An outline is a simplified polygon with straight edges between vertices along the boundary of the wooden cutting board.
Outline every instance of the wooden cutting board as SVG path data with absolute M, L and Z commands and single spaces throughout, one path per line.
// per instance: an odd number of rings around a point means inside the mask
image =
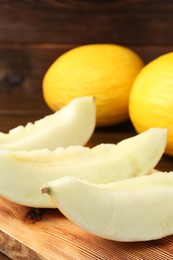
M 88 233 L 76 226 L 67 219 L 56 209 L 35 209 L 18 205 L 10 202 L 4 199 L 0 198 L 0 251 L 13 259 L 32 260 L 41 259 L 72 260 L 113 260 L 127 260 L 131 259 L 136 260 L 152 260 L 173 259 L 173 236 L 168 237 L 158 240 L 146 242 L 142 242 L 128 243 L 111 241 L 97 237 Z

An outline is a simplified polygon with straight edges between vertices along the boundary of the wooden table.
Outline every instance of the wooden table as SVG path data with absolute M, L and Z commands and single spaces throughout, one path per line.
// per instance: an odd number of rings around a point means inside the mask
M 170 255 L 173 250 L 173 238 L 167 238 L 157 241 L 142 243 L 118 243 L 98 238 L 89 234 L 72 224 L 67 220 L 56 210 L 48 210 L 42 214 L 40 218 L 37 215 L 35 220 L 28 219 L 33 213 L 33 209 L 12 204 L 10 202 L 1 200 L 7 213 L 7 220 L 10 221 L 8 225 L 14 225 L 11 215 L 16 217 L 16 226 L 20 227 L 22 233 L 27 231 L 28 235 L 33 235 L 33 243 L 40 243 L 41 236 L 36 242 L 34 236 L 36 229 L 32 229 L 32 227 L 40 229 L 44 236 L 43 226 L 46 225 L 48 220 L 56 226 L 56 222 L 59 217 L 59 224 L 60 234 L 56 238 L 56 243 L 60 245 L 61 249 L 56 249 L 60 254 L 57 259 L 54 255 L 46 255 L 46 258 L 43 257 L 45 253 L 41 254 L 38 248 L 32 248 L 32 242 L 25 241 L 27 246 L 23 246 L 24 242 L 19 242 L 23 239 L 21 235 L 19 241 L 15 238 L 15 232 L 13 233 L 14 237 L 10 236 L 11 229 L 8 230 L 9 234 L 0 233 L 1 242 L 0 246 L 0 250 L 5 253 L 10 257 L 14 259 L 21 259 L 18 257 L 22 256 L 22 252 L 27 250 L 28 258 L 20 258 L 23 259 L 56 259 L 60 260 L 71 259 L 79 259 L 81 255 L 81 260 L 96 259 L 108 260 L 111 259 L 121 260 L 128 259 L 136 259 L 140 260 L 145 259 L 169 259 Z M 20 124 L 24 124 L 29 121 L 33 121 L 51 113 L 40 94 L 25 94 L 14 93 L 11 95 L 5 93 L 0 95 L 0 124 L 2 132 L 6 132 L 10 129 Z M 116 143 L 125 138 L 135 135 L 136 133 L 130 121 L 116 126 L 96 129 L 89 143 L 93 146 L 103 142 Z M 157 169 L 162 170 L 169 171 L 173 169 L 173 162 L 172 157 L 164 155 L 158 164 Z M 13 256 L 17 246 L 18 258 Z M 7 259 L 3 254 L 0 254 L 0 259 L 4 260 Z M 47 240 L 48 251 L 51 246 Z M 49 240 L 53 239 L 49 233 Z M 5 240 L 6 247 L 2 246 Z M 166 258 L 153 258 L 156 257 L 161 257 L 163 256 Z M 91 240 L 91 252 L 89 244 Z M 34 225 L 35 221 L 38 224 Z M 28 227 L 28 222 L 30 222 Z

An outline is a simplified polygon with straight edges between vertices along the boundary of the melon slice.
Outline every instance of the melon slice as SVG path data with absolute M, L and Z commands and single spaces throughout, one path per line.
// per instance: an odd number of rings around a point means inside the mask
M 0 150 L 0 163 L 1 167 L 0 174 L 0 196 L 23 205 L 35 207 L 54 207 L 49 198 L 41 195 L 40 188 L 44 183 L 66 176 L 75 176 L 78 178 L 86 180 L 96 184 L 112 182 L 147 174 L 156 166 L 164 151 L 167 140 L 167 130 L 158 128 L 148 130 L 139 135 L 126 139 L 116 145 L 114 144 L 101 144 L 92 148 L 80 146 L 73 146 L 66 148 L 58 148 L 54 151 L 45 150 L 25 151 L 18 151 Z
M 121 241 L 144 241 L 158 239 L 173 234 L 173 172 L 168 173 L 154 173 L 150 175 L 138 177 L 109 184 L 94 184 L 69 176 L 53 181 L 45 185 L 42 189 L 42 193 L 48 193 L 54 203 L 63 214 L 74 223 L 85 230 L 100 237 L 112 240 Z
M 54 150 L 57 146 L 67 147 L 70 145 L 85 145 L 88 141 L 92 135 L 94 131 L 96 122 L 96 109 L 95 102 L 93 97 L 81 97 L 72 100 L 69 104 L 58 111 L 43 118 L 39 120 L 34 123 L 29 123 L 25 126 L 19 126 L 15 128 L 10 130 L 8 134 L 0 133 L 0 149 L 17 150 L 30 150 L 48 148 L 46 149 Z

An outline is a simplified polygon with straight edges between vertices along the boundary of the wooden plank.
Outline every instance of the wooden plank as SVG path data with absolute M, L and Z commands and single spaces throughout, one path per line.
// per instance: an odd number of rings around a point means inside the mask
M 34 91 L 36 92 L 41 91 L 42 85 L 42 80 L 45 73 L 49 66 L 54 60 L 56 56 L 61 54 L 64 49 L 60 47 L 58 50 L 53 51 L 45 47 L 43 48 L 32 47 L 27 48 L 19 46 L 9 46 L 5 47 L 0 47 L 0 73 L 1 91 L 12 92 L 25 92 L 30 93 Z
M 5 260 L 10 258 L 11 259 L 23 259 L 27 260 L 32 259 L 36 260 L 39 259 L 43 259 L 31 249 L 26 246 L 16 239 L 0 230 L 0 251 L 3 252 L 3 255 L 0 254 L 0 259 L 3 260 L 3 259 Z
M 19 125 L 25 125 L 29 122 L 33 122 L 49 114 L 54 113 L 48 107 L 45 102 L 42 95 L 39 93 L 30 93 L 26 94 L 21 92 L 21 93 L 12 92 L 11 94 L 2 92 L 0 95 L 0 132 L 7 132 L 11 129 Z
M 8 257 L 4 254 L 0 252 L 0 259 L 3 260 L 9 260 L 9 257 Z
M 49 109 L 44 100 L 42 93 L 28 93 L 16 92 L 8 93 L 2 92 L 0 95 L 0 116 L 6 116 L 10 115 L 19 116 L 37 116 L 44 115 L 52 113 L 53 112 Z
M 74 0 L 68 1 L 12 1 L 1 1 L 0 16 L 0 43 L 64 43 L 69 44 L 97 42 L 115 42 L 128 45 L 143 44 L 173 44 L 172 26 L 173 22 L 173 2 L 168 0 L 164 1 L 159 0 L 151 1 L 138 0 L 134 1 L 78 1 Z

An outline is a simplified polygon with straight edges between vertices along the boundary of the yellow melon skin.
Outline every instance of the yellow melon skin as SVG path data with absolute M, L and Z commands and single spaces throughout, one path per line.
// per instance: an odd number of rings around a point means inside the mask
M 46 73 L 43 80 L 43 95 L 46 102 L 51 109 L 55 111 L 69 103 L 75 97 L 91 95 L 95 97 L 97 112 L 97 126 L 104 126 L 116 124 L 124 121 L 128 119 L 128 107 L 129 93 L 133 82 L 136 76 L 144 65 L 140 57 L 130 49 L 118 45 L 110 44 L 89 44 L 91 45 L 86 45 L 75 48 L 67 52 L 58 58 L 50 67 Z
M 153 127 L 168 128 L 168 141 L 165 153 L 173 156 L 173 52 L 161 56 L 154 60 L 143 68 L 136 78 L 136 79 L 131 90 L 129 102 L 129 112 L 131 120 L 134 126 L 139 133 L 144 131 L 149 128 Z

